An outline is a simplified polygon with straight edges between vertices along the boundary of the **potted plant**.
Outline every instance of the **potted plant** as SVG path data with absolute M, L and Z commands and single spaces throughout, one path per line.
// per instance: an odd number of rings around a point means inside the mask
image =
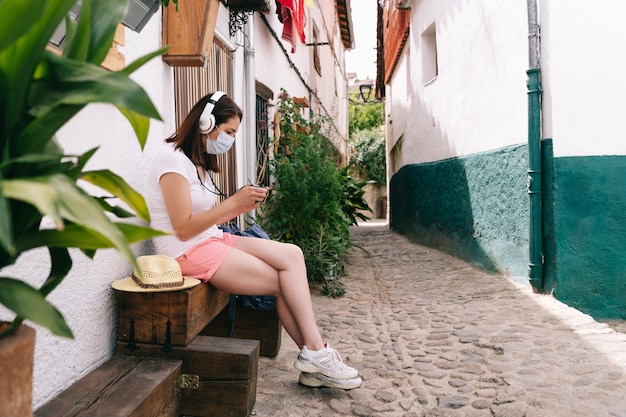
M 126 12 L 128 0 L 83 0 L 79 20 L 66 19 L 66 37 L 62 55 L 47 50 L 48 40 L 77 0 L 0 0 L 0 137 L 0 303 L 15 314 L 13 322 L 0 324 L 0 349 L 7 348 L 10 355 L 23 351 L 32 356 L 34 332 L 23 329 L 22 321 L 29 320 L 48 329 L 55 335 L 73 337 L 60 311 L 46 301 L 46 296 L 57 287 L 71 269 L 70 248 L 77 248 L 90 257 L 100 248 L 116 248 L 135 268 L 137 263 L 129 244 L 161 234 L 149 228 L 123 220 L 131 216 L 149 222 L 149 215 L 144 199 L 119 176 L 107 170 L 86 171 L 84 167 L 97 148 L 80 155 L 68 155 L 56 144 L 55 133 L 87 104 L 97 102 L 113 104 L 125 115 L 135 131 L 140 148 L 146 143 L 150 118 L 161 119 L 145 91 L 128 76 L 149 60 L 163 53 L 165 48 L 144 56 L 122 70 L 113 72 L 100 67 L 111 46 L 116 28 Z M 14 277 L 3 276 L 2 269 L 14 263 L 22 253 L 40 247 L 48 247 L 51 264 L 48 276 L 41 288 L 35 288 Z M 0 415 L 31 415 L 32 388 L 18 388 L 18 382 L 7 377 L 8 369 L 0 370 L 5 383 L 0 386 Z M 128 209 L 113 206 L 108 199 L 90 196 L 78 184 L 79 179 L 99 187 L 125 203 Z M 20 367 L 19 372 L 32 385 L 32 357 L 29 366 L 15 359 L 5 360 L 0 358 L 0 365 L 10 368 Z M 42 229 L 41 223 L 44 217 L 52 219 L 56 228 Z M 19 346 L 11 348 L 10 339 L 18 339 Z

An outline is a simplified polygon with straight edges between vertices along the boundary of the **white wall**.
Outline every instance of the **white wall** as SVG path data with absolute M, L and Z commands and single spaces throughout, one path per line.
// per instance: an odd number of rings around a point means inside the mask
M 623 23 L 623 18 L 626 14 L 626 3 L 619 0 L 605 0 L 591 3 L 583 0 L 556 1 L 546 0 L 540 2 L 541 10 L 540 23 L 541 27 L 543 102 L 543 137 L 553 138 L 555 156 L 612 155 L 626 155 L 626 139 L 624 133 L 626 129 L 626 53 L 626 27 Z
M 401 159 L 396 166 L 412 163 L 421 163 L 481 152 L 527 141 L 527 112 L 526 71 L 528 67 L 528 40 L 526 0 L 498 0 L 469 1 L 465 0 L 421 0 L 412 4 L 410 35 L 397 68 L 388 86 L 387 105 L 389 150 L 403 136 Z M 436 29 L 438 64 L 438 76 L 429 82 L 423 79 L 422 58 L 422 33 L 434 23 Z
M 344 50 L 337 25 L 335 3 L 329 0 L 315 1 L 313 9 L 306 8 L 307 23 L 304 29 L 307 43 L 313 43 L 313 27 L 316 26 L 318 30 L 317 42 L 328 42 L 332 45 L 321 45 L 317 47 L 321 63 L 322 76 L 318 75 L 313 66 L 313 47 L 305 45 L 298 39 L 295 53 L 291 53 L 291 44 L 281 39 L 283 26 L 277 18 L 275 5 L 273 2 L 270 12 L 264 15 L 279 39 L 280 46 L 272 35 L 259 15 L 254 14 L 255 38 L 255 67 L 256 79 L 270 88 L 275 94 L 274 105 L 282 87 L 293 97 L 304 97 L 308 99 L 312 110 L 320 114 L 325 114 L 330 117 L 343 140 L 347 139 L 347 110 L 348 106 L 347 95 L 347 75 L 345 71 Z M 309 93 L 307 86 L 312 88 L 319 101 Z M 347 153 L 347 148 L 343 142 L 340 149 Z M 290 60 L 297 69 L 298 73 L 290 65 Z M 288 59 L 284 54 L 282 46 L 287 51 Z
M 93 261 L 78 251 L 71 251 L 73 267 L 68 276 L 47 299 L 62 312 L 74 335 L 74 339 L 60 338 L 37 326 L 33 389 L 33 405 L 35 410 L 67 387 L 106 360 L 112 355 L 116 339 L 116 304 L 111 282 L 130 275 L 131 269 L 127 261 L 114 250 L 99 250 Z M 94 147 L 100 147 L 88 165 L 86 169 L 110 169 L 121 176 L 138 191 L 142 191 L 145 170 L 157 145 L 173 128 L 173 103 L 170 68 L 159 58 L 155 58 L 133 74 L 133 78 L 147 91 L 166 123 L 152 121 L 148 142 L 143 153 L 140 148 L 133 131 L 126 119 L 112 106 L 103 104 L 92 104 L 87 107 L 58 132 L 58 138 L 66 153 L 82 153 Z M 120 49 L 126 55 L 126 65 L 142 55 L 160 48 L 161 16 L 159 11 L 139 34 L 126 28 L 126 47 Z M 37 287 L 41 286 L 49 271 L 49 259 L 47 250 L 35 250 L 22 255 L 16 264 L 2 271 L 8 275 L 22 278 Z M 139 256 L 151 250 L 149 244 L 138 244 L 133 248 Z M 4 310 L 0 312 L 0 318 L 12 318 L 8 311 Z
M 256 62 L 255 71 L 256 79 L 270 88 L 275 94 L 275 101 L 282 87 L 292 96 L 309 98 L 309 92 L 292 69 L 288 67 L 289 63 L 283 51 L 266 26 L 259 14 L 254 14 Z M 290 59 L 302 72 L 304 79 L 308 81 L 308 49 L 298 41 L 295 53 L 291 53 L 291 44 L 285 41 L 279 40 L 286 50 Z M 283 26 L 278 20 L 275 10 L 275 5 L 273 2 L 270 13 L 264 15 L 277 35 L 280 39 Z

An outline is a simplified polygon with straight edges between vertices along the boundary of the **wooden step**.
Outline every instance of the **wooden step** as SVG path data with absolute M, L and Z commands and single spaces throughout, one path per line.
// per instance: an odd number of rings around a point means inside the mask
M 228 416 L 243 417 L 249 416 L 255 401 L 259 354 L 259 341 L 205 336 L 198 336 L 186 347 L 173 347 L 170 352 L 160 346 L 152 344 L 137 344 L 134 349 L 129 349 L 125 342 L 117 342 L 117 355 L 136 355 L 149 357 L 178 359 L 183 361 L 181 382 L 181 416 L 214 417 Z
M 178 360 L 115 356 L 72 385 L 36 411 L 33 417 L 178 417 L 180 412 L 180 399 L 176 392 L 176 384 L 181 374 L 182 362 Z

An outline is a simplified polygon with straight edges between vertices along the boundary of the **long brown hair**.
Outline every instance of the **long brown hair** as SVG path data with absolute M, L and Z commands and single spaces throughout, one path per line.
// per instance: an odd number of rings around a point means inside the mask
M 197 166 L 202 166 L 204 169 L 219 173 L 220 169 L 217 160 L 217 156 L 212 154 L 207 154 L 205 148 L 203 141 L 203 134 L 200 133 L 199 124 L 199 118 L 214 92 L 205 96 L 194 105 L 179 127 L 176 133 L 166 139 L 166 143 L 174 143 L 176 149 L 181 149 L 186 156 Z M 231 99 L 224 94 L 216 103 L 212 113 L 215 118 L 215 125 L 218 126 L 233 117 L 243 118 L 243 113 L 239 106 Z

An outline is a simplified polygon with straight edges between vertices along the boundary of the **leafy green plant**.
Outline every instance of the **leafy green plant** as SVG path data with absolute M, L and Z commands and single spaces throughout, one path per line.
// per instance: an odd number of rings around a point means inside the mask
M 349 226 L 356 223 L 355 207 L 363 208 L 367 206 L 358 190 L 361 184 L 350 179 L 345 168 L 339 168 L 335 150 L 324 131 L 325 121 L 320 115 L 310 114 L 310 120 L 303 116 L 304 108 L 299 106 L 283 90 L 278 107 L 280 118 L 280 137 L 273 142 L 273 158 L 270 163 L 272 192 L 258 217 L 270 235 L 280 240 L 296 244 L 301 247 L 304 253 L 310 281 L 324 283 L 327 295 L 337 296 L 345 293 L 339 279 L 343 274 L 347 251 L 352 247 Z
M 46 49 L 49 40 L 76 0 L 0 0 L 0 12 L 3 22 L 0 26 L 0 269 L 14 263 L 21 254 L 34 248 L 48 247 L 51 263 L 48 277 L 40 288 L 35 288 L 17 278 L 0 276 L 0 303 L 15 313 L 14 321 L 0 332 L 0 337 L 10 334 L 26 319 L 48 328 L 53 334 L 72 338 L 72 333 L 60 312 L 46 301 L 46 296 L 57 287 L 71 269 L 72 263 L 68 248 L 78 248 L 92 258 L 100 248 L 116 248 L 134 267 L 138 267 L 130 244 L 162 233 L 157 231 L 125 221 L 115 221 L 107 213 L 114 214 L 118 218 L 135 217 L 149 222 L 149 215 L 144 199 L 120 177 L 108 170 L 85 171 L 84 167 L 96 148 L 81 155 L 66 155 L 55 140 L 55 133 L 85 106 L 93 101 L 114 104 L 128 120 L 135 131 L 140 147 L 144 147 L 151 118 L 160 119 L 159 114 L 145 91 L 128 76 L 149 60 L 165 52 L 163 48 L 141 58 L 119 71 L 110 71 L 100 67 L 112 43 L 116 27 L 124 16 L 128 0 L 83 0 L 78 21 L 66 18 L 66 36 L 63 53 L 59 55 Z M 107 198 L 92 197 L 77 185 L 79 179 L 99 187 L 125 203 L 129 210 L 113 206 Z M 57 228 L 47 229 L 40 228 L 44 216 L 53 220 Z
M 344 187 L 342 209 L 350 221 L 350 224 L 354 225 L 358 225 L 358 219 L 365 220 L 363 221 L 369 220 L 369 217 L 362 213 L 372 210 L 365 201 L 364 198 L 364 188 L 370 181 L 366 181 L 360 180 L 349 175 L 349 167 L 344 167 L 341 171 L 341 176 Z
M 349 173 L 355 177 L 379 187 L 384 187 L 386 183 L 386 146 L 384 132 L 382 128 L 384 124 L 384 103 L 375 101 L 371 102 L 363 102 L 359 101 L 358 93 L 352 93 L 350 100 L 349 109 L 350 145 L 351 155 L 349 165 Z
M 346 291 L 345 288 L 339 280 L 328 280 L 323 284 L 321 292 L 322 294 L 330 297 L 335 298 L 339 297 L 345 294 Z
M 368 130 L 379 127 L 384 124 L 384 103 L 377 101 L 368 102 L 364 103 L 359 101 L 358 93 L 353 93 L 350 98 L 349 113 L 349 129 L 350 133 L 362 130 Z
M 380 129 L 375 128 L 355 132 L 351 137 L 351 146 L 352 152 L 350 162 L 350 171 L 357 177 L 366 181 L 371 181 L 375 186 L 386 186 L 386 158 L 385 139 Z

